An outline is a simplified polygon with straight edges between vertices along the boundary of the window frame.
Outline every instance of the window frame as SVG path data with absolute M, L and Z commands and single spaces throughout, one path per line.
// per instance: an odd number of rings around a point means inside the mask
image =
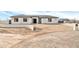
M 27 22 L 27 18 L 23 18 L 23 22 Z
M 50 18 L 48 18 L 48 22 L 52 22 L 52 19 Z
M 19 19 L 18 18 L 14 18 L 14 22 L 19 22 Z

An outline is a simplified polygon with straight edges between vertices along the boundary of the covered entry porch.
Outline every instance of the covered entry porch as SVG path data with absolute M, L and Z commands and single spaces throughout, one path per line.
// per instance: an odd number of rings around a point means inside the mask
M 32 17 L 32 24 L 41 24 L 42 22 L 41 18 L 34 17 L 33 19 Z

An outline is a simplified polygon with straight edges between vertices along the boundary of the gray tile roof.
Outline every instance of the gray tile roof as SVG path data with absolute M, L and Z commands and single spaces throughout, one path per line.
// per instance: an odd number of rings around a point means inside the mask
M 35 17 L 46 18 L 44 17 L 49 18 L 59 18 L 55 16 L 45 15 L 14 15 L 16 16 L 11 16 L 11 18 L 24 18 L 31 17 Z

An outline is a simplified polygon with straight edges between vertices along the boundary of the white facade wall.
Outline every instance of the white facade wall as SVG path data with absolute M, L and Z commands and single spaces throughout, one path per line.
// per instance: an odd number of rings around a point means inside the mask
M 14 18 L 12 18 L 11 23 L 14 24 L 20 24 L 18 25 L 23 24 L 31 24 L 32 23 L 32 19 L 31 18 L 27 18 L 27 22 L 23 22 L 23 18 L 18 18 L 18 22 L 14 22 Z
M 60 19 L 56 18 L 52 18 L 52 23 L 58 23 L 58 20 Z
M 37 21 L 37 25 L 39 22 L 39 18 L 37 17 L 33 17 L 31 18 L 27 18 L 27 22 L 23 22 L 23 18 L 18 18 L 18 22 L 14 22 L 14 18 L 12 18 L 11 23 L 14 24 L 22 25 L 23 24 L 33 24 L 33 19 L 37 19 L 36 23 Z M 58 18 L 52 18 L 52 22 L 50 22 L 49 23 L 48 18 L 41 18 L 41 23 L 43 24 L 47 23 L 48 24 L 54 23 L 58 23 Z
M 48 18 L 42 18 L 41 21 L 43 23 L 51 24 L 52 23 L 58 23 L 58 18 L 52 18 L 52 22 L 50 22 L 49 23 Z
M 41 18 L 41 23 L 48 23 L 48 18 Z
M 31 18 L 27 18 L 27 22 L 23 22 L 23 21 L 22 19 L 22 24 L 32 24 L 32 19 Z

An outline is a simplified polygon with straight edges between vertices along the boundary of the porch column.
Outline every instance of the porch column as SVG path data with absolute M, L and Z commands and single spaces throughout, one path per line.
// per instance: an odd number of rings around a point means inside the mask
M 37 18 L 37 24 L 39 24 L 39 18 Z

